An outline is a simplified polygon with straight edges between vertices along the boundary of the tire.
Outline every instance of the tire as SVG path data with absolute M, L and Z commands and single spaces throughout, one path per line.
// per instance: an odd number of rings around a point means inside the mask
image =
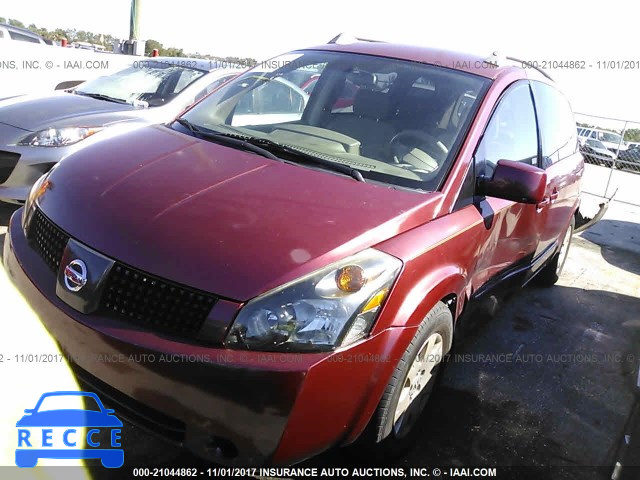
M 453 317 L 449 308 L 443 302 L 439 302 L 422 321 L 413 339 L 397 365 L 386 388 L 378 406 L 364 434 L 367 450 L 373 450 L 380 460 L 395 458 L 404 452 L 411 444 L 418 431 L 415 426 L 432 392 L 442 366 L 442 358 L 451 348 L 453 332 Z M 421 363 L 415 362 L 419 355 L 427 362 Z M 405 406 L 407 410 L 398 415 Z M 432 365 L 431 372 L 426 371 Z M 413 384 L 409 374 L 413 375 Z M 430 358 L 436 362 L 428 362 Z
M 568 226 L 560 240 L 562 242 L 559 247 L 558 251 L 551 260 L 536 276 L 534 280 L 536 285 L 543 287 L 551 287 L 557 282 L 561 273 L 567 258 L 575 226 L 575 217 L 573 214 Z

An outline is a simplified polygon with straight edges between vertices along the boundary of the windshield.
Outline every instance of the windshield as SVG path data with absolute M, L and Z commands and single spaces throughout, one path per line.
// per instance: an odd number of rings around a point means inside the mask
M 206 74 L 207 72 L 177 65 L 159 62 L 144 62 L 145 66 L 128 68 L 112 75 L 101 77 L 84 83 L 76 89 L 76 93 L 88 95 L 99 95 L 127 102 L 142 101 L 147 102 L 149 106 L 160 106 L 170 101 L 189 85 Z
M 232 81 L 188 111 L 183 118 L 199 129 L 265 139 L 337 164 L 342 164 L 359 171 L 365 179 L 425 190 L 436 190 L 446 174 L 466 133 L 467 127 L 489 83 L 487 79 L 466 73 L 434 66 L 374 56 L 320 51 L 293 52 L 265 62 Z

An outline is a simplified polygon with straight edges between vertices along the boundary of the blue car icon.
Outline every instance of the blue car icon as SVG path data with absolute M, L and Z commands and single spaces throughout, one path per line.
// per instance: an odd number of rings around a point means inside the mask
M 118 468 L 124 464 L 124 453 L 119 442 L 122 423 L 114 414 L 114 410 L 106 409 L 96 394 L 91 392 L 65 391 L 43 393 L 34 409 L 25 409 L 25 415 L 15 424 L 18 428 L 18 445 L 15 458 L 17 467 L 34 467 L 40 458 L 65 459 L 100 459 L 103 466 L 109 468 Z M 41 409 L 44 401 L 60 403 L 58 397 L 71 397 L 87 397 L 94 400 L 98 410 L 82 409 Z M 108 449 L 100 444 L 94 436 L 102 430 L 110 430 Z M 85 438 L 80 437 L 76 427 L 86 428 L 86 447 L 82 448 Z M 64 444 L 66 448 L 56 448 Z M 42 448 L 33 448 L 39 444 Z M 59 438 L 52 438 L 56 433 Z

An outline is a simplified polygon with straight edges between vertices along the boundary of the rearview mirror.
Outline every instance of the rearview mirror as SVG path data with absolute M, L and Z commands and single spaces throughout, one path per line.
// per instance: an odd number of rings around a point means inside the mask
M 543 201 L 545 194 L 547 182 L 547 175 L 545 171 L 537 167 L 524 163 L 506 160 L 499 160 L 491 178 L 481 177 L 478 180 L 478 193 L 481 195 L 494 197 L 526 204 L 538 204 Z

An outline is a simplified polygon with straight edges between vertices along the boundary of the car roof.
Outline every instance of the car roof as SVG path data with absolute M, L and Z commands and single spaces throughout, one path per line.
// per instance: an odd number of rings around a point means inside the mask
M 178 66 L 184 66 L 187 68 L 191 68 L 209 72 L 219 70 L 223 68 L 233 71 L 237 71 L 239 72 L 245 70 L 242 68 L 234 68 L 237 66 L 232 63 L 219 60 L 202 59 L 186 57 L 175 57 L 159 56 L 157 57 L 145 57 L 140 61 L 158 62 L 163 63 L 174 64 Z
M 549 84 L 551 79 L 545 74 L 539 74 L 533 69 L 525 69 L 518 65 L 518 62 L 510 59 L 500 59 L 500 57 L 483 57 L 479 55 L 429 47 L 372 41 L 358 41 L 351 43 L 344 44 L 336 43 L 330 43 L 301 50 L 319 50 L 372 55 L 399 59 L 441 66 L 470 73 L 494 80 L 504 74 L 515 71 L 520 71 L 522 78 L 536 77 L 547 77 L 539 79 Z

